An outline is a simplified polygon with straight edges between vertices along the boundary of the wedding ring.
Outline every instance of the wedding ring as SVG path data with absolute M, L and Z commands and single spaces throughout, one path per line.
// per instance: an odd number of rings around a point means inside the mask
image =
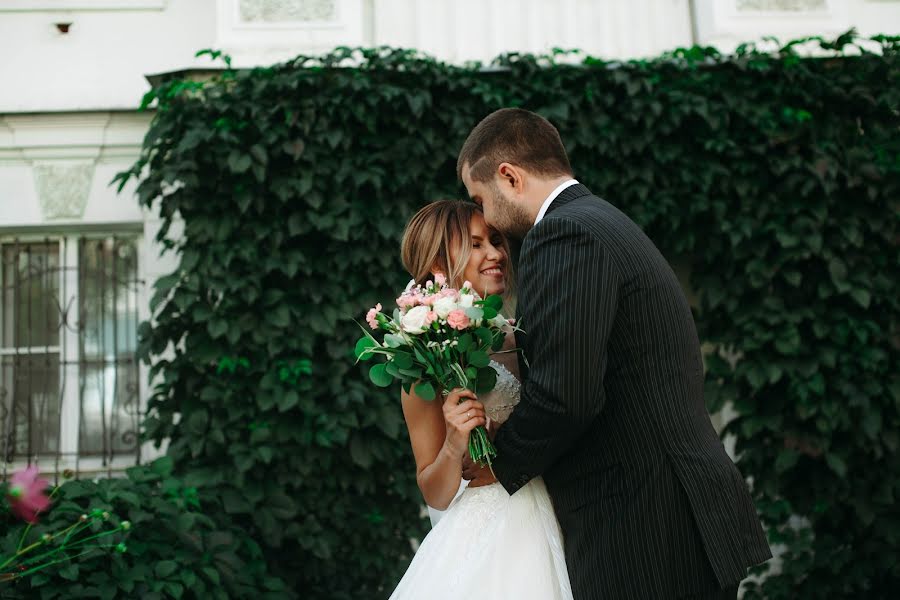
M 470 419 L 471 417 L 471 411 L 467 411 L 467 419 Z

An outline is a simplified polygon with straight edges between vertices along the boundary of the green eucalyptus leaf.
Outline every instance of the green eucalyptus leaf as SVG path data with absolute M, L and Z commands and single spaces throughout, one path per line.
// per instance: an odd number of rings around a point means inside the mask
M 385 363 L 373 365 L 370 369 L 369 374 L 370 379 L 377 387 L 389 387 L 393 381 L 393 378 L 386 368 Z
M 489 356 L 486 351 L 479 350 L 468 353 L 467 358 L 469 365 L 478 369 L 487 367 L 490 362 Z
M 497 379 L 497 372 L 492 367 L 488 366 L 478 370 L 477 377 L 475 381 L 475 390 L 477 394 L 484 394 L 494 389 Z
M 425 400 L 430 401 L 435 399 L 436 395 L 436 391 L 430 382 L 424 381 L 420 381 L 414 385 L 413 390 L 416 395 Z
M 469 333 L 463 333 L 457 340 L 458 343 L 456 349 L 459 353 L 463 354 L 467 352 L 471 345 L 473 341 L 473 336 Z
M 393 362 L 401 369 L 410 369 L 413 365 L 413 357 L 409 353 L 403 352 L 396 352 L 393 356 Z
M 395 348 L 403 346 L 405 343 L 403 339 L 398 335 L 389 333 L 384 335 L 384 339 L 385 343 L 391 348 Z
M 364 361 L 369 360 L 374 356 L 374 354 L 366 351 L 370 349 L 378 347 L 378 343 L 370 338 L 364 337 L 357 341 L 354 351 L 355 356 L 359 359 Z

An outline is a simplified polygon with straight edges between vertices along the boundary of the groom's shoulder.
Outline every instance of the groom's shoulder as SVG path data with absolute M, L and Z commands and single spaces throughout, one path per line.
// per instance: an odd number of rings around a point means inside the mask
M 625 223 L 633 224 L 629 218 L 612 204 L 604 199 L 592 193 L 588 193 L 572 200 L 559 207 L 545 218 L 548 226 L 564 226 L 569 223 L 598 233 L 607 227 L 620 227 Z
M 529 254 L 533 246 L 540 245 L 543 240 L 567 238 L 572 239 L 580 238 L 583 242 L 600 244 L 609 252 L 616 254 L 621 252 L 631 253 L 651 243 L 639 226 L 624 213 L 609 202 L 594 194 L 589 193 L 569 200 L 545 216 L 527 235 L 522 246 L 522 253 Z

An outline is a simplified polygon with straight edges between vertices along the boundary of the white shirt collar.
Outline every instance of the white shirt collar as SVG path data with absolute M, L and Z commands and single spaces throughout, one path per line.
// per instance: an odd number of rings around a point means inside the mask
M 558 196 L 561 192 L 571 186 L 580 183 L 574 179 L 569 179 L 561 184 L 553 190 L 543 203 L 535 221 L 534 225 L 536 225 L 542 220 L 551 204 Z

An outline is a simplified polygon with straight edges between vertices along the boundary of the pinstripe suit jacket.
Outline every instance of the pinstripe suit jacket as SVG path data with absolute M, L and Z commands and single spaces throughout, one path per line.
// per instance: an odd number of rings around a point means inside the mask
M 674 272 L 654 245 L 627 216 L 579 184 L 565 189 L 523 241 L 519 261 L 518 323 L 526 333 L 517 340 L 524 353 L 522 397 L 518 408 L 497 433 L 496 476 L 511 495 L 535 476 L 542 475 L 551 494 L 564 536 L 566 556 L 576 599 L 673 598 L 732 586 L 745 577 L 747 568 L 772 556 L 744 480 L 730 459 L 710 422 L 703 398 L 703 367 L 699 341 L 690 308 Z

